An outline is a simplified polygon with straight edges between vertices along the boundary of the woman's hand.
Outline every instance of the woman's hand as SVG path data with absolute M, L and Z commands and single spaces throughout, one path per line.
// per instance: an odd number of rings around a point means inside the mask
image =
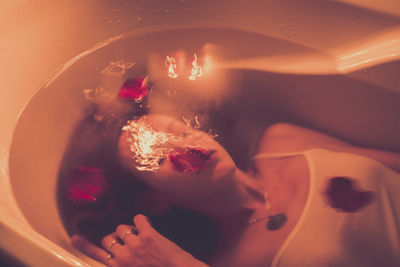
M 207 265 L 199 261 L 175 244 L 158 233 L 151 225 L 146 217 L 142 215 L 135 215 L 134 220 L 135 226 L 121 225 L 117 227 L 116 231 L 103 238 L 102 244 L 105 250 L 94 245 L 82 237 L 77 235 L 72 237 L 72 241 L 73 245 L 91 257 L 111 267 L 126 267 L 130 266 L 139 267 L 143 266 L 162 267 L 181 267 L 179 266 L 203 267 Z

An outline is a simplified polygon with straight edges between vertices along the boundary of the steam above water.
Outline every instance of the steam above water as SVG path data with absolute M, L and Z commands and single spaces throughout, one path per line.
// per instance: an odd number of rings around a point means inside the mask
M 151 54 L 148 59 L 148 70 L 155 89 L 149 97 L 149 103 L 152 113 L 160 113 L 169 115 L 178 118 L 185 117 L 192 120 L 196 117 L 203 126 L 208 120 L 207 115 L 209 108 L 219 106 L 226 99 L 235 95 L 242 83 L 241 76 L 229 76 L 229 70 L 217 67 L 218 56 L 213 54 L 212 45 L 204 45 L 200 51 L 183 51 L 185 50 L 172 51 L 167 54 Z

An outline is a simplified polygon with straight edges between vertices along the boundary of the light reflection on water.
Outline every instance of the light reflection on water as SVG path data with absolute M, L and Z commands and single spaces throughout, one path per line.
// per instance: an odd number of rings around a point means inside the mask
M 9 173 L 8 170 L 8 165 L 9 153 L 7 148 L 3 147 L 1 148 L 0 149 L 0 170 L 2 177 L 6 178 L 6 176 L 7 178 Z

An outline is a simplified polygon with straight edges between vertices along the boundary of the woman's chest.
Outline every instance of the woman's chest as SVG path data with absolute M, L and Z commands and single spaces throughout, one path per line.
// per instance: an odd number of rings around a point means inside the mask
M 276 189 L 266 187 L 267 202 L 266 206 L 255 211 L 248 221 L 244 230 L 238 238 L 236 243 L 231 247 L 229 255 L 225 257 L 226 263 L 220 266 L 269 266 L 272 262 L 276 254 L 295 227 L 303 211 L 308 196 L 309 178 L 308 168 L 306 163 L 300 159 L 298 162 L 292 162 L 289 164 L 285 164 L 287 169 L 281 168 L 282 175 L 284 175 L 281 186 L 277 181 Z M 292 180 L 289 176 L 296 176 Z

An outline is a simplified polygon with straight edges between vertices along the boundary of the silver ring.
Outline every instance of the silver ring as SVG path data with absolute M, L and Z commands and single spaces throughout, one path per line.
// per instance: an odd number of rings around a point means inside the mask
M 114 257 L 110 254 L 108 254 L 104 262 L 105 264 L 105 265 L 109 266 L 109 260 Z
M 125 232 L 122 237 L 121 239 L 124 240 L 125 237 L 130 234 L 134 234 L 133 233 L 130 229 L 129 231 Z
M 134 234 L 130 229 L 129 231 L 125 232 L 122 237 L 121 239 L 124 240 L 125 239 L 127 235 Z
M 129 229 L 131 230 L 125 232 L 122 237 L 121 239 L 124 240 L 124 238 L 128 235 L 132 234 L 134 235 L 138 235 L 139 232 L 138 231 L 136 228 L 137 227 L 132 227 L 132 229 Z
M 114 239 L 115 240 L 112 240 L 110 244 L 108 246 L 107 250 L 110 251 L 113 246 L 118 243 L 118 241 Z

